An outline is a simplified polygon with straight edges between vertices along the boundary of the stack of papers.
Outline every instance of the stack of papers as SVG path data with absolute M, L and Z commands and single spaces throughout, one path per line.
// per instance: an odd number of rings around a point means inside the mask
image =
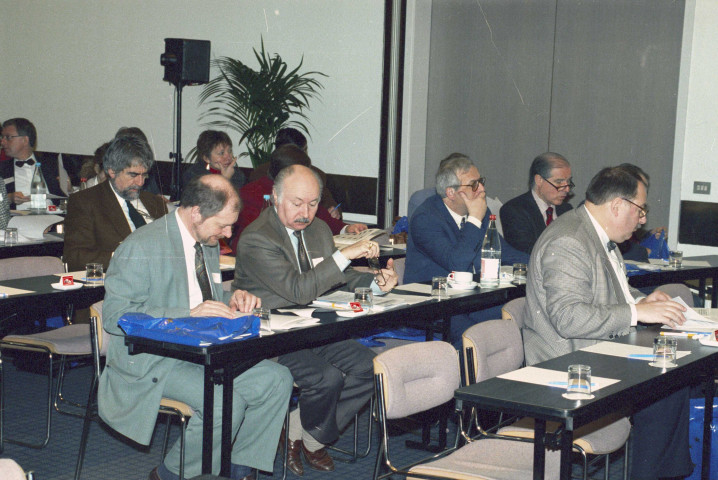
M 346 233 L 334 236 L 334 243 L 337 248 L 342 248 L 363 240 L 368 240 L 383 234 L 387 231 L 380 229 L 368 229 L 358 233 Z
M 56 215 L 30 215 L 26 216 L 15 216 L 10 219 L 7 227 L 18 228 L 18 243 L 24 243 L 36 240 L 43 240 L 45 230 L 52 225 L 64 221 L 63 217 Z
M 687 308 L 686 312 L 683 313 L 687 321 L 682 325 L 678 325 L 674 328 L 665 325 L 661 328 L 667 329 L 691 332 L 706 333 L 710 333 L 718 330 L 718 315 L 714 317 L 712 315 L 712 309 L 694 309 L 690 307 L 679 297 L 671 299 Z M 711 316 L 705 316 L 700 313 L 706 314 Z
M 352 292 L 340 291 L 336 291 L 318 298 L 310 305 L 319 308 L 326 308 L 336 310 L 351 310 L 350 302 L 354 302 L 354 295 Z M 407 303 L 400 297 L 389 294 L 385 296 L 374 296 L 372 310 L 378 312 L 404 305 Z

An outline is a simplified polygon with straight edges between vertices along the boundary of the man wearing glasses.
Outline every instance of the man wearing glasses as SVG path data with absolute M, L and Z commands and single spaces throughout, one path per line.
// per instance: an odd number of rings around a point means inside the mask
M 86 263 L 102 263 L 106 269 L 115 250 L 128 235 L 138 228 L 164 215 L 167 211 L 164 201 L 158 196 L 142 190 L 149 170 L 154 162 L 152 151 L 147 142 L 135 137 L 123 136 L 113 140 L 106 151 L 103 164 L 108 180 L 88 189 L 72 194 L 69 198 L 65 226 L 64 257 L 71 271 L 84 270 Z
M 0 162 L 0 176 L 4 178 L 9 199 L 14 208 L 28 210 L 30 206 L 31 183 L 35 170 L 36 162 L 40 162 L 43 175 L 47 184 L 49 193 L 64 197 L 65 195 L 62 191 L 59 184 L 59 170 L 57 154 L 41 154 L 34 151 L 37 140 L 37 133 L 34 125 L 28 120 L 24 118 L 13 118 L 3 122 L 0 144 L 11 161 Z
M 531 164 L 529 175 L 530 191 L 510 200 L 500 208 L 500 214 L 504 234 L 507 241 L 515 248 L 529 254 L 541 234 L 556 218 L 572 208 L 567 200 L 573 185 L 570 163 L 561 155 L 550 151 L 536 157 Z
M 481 267 L 481 246 L 488 227 L 490 212 L 486 204 L 485 178 L 480 176 L 478 169 L 468 157 L 455 152 L 441 162 L 436 177 L 436 194 L 424 201 L 414 212 L 410 219 L 404 283 L 430 281 L 433 276 L 444 276 L 453 271 L 472 272 L 479 276 Z M 500 318 L 500 309 L 488 309 L 480 312 L 452 317 L 451 326 L 451 341 L 458 348 L 464 330 L 477 322 L 491 318 Z M 527 263 L 528 255 L 513 248 L 502 239 L 502 264 Z
M 648 185 L 646 179 L 633 164 L 601 169 L 588 185 L 585 204 L 560 217 L 541 237 L 533 248 L 528 273 L 526 295 L 528 316 L 522 329 L 526 364 L 531 365 L 587 347 L 602 341 L 629 334 L 638 323 L 658 323 L 675 326 L 684 324 L 683 306 L 671 300 L 667 294 L 657 290 L 647 296 L 628 285 L 623 258 L 615 245 L 628 239 L 636 229 L 645 223 L 648 210 L 646 203 Z M 633 440 L 631 448 L 631 479 L 683 478 L 693 470 L 688 447 L 688 389 L 683 389 L 656 402 L 633 414 Z

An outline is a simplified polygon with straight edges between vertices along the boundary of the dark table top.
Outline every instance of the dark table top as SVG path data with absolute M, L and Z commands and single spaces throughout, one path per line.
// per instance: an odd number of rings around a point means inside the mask
M 42 276 L 0 281 L 0 285 L 30 291 L 30 293 L 9 296 L 0 300 L 0 311 L 9 313 L 21 309 L 26 310 L 30 307 L 51 309 L 61 305 L 73 304 L 76 309 L 86 308 L 103 299 L 105 290 L 103 286 L 95 287 L 84 286 L 76 290 L 56 290 L 50 284 L 59 282 L 60 277 L 55 275 Z
M 44 240 L 38 240 L 30 242 L 25 242 L 12 246 L 8 246 L 0 244 L 0 259 L 7 258 L 12 258 L 28 256 L 51 256 L 60 257 L 63 255 L 64 241 L 64 236 L 56 233 L 49 233 L 44 235 Z

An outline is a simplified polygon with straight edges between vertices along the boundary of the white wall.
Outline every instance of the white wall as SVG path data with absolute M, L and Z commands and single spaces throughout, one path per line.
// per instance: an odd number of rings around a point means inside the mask
M 277 53 L 292 67 L 304 57 L 304 69 L 325 72 L 321 101 L 313 101 L 310 116 L 310 154 L 315 164 L 331 173 L 376 177 L 378 172 L 384 0 L 206 0 L 201 2 L 186 0 L 122 0 L 117 2 L 85 0 L 25 0 L 18 2 L 3 0 L 0 18 L 0 84 L 2 88 L 0 118 L 27 117 L 37 126 L 40 150 L 87 154 L 112 137 L 120 126 L 136 125 L 147 133 L 158 159 L 166 160 L 173 147 L 173 86 L 162 81 L 164 71 L 159 62 L 166 37 L 211 40 L 211 56 L 232 56 L 256 67 L 252 49 L 259 47 L 262 35 L 268 52 Z M 202 87 L 194 86 L 183 89 L 182 151 L 184 156 L 194 145 L 203 128 L 198 122 L 197 99 Z M 236 143 L 241 135 L 227 131 Z M 249 167 L 249 159 L 243 159 L 241 164 Z
M 679 86 L 678 109 L 669 228 L 669 242 L 671 247 L 677 246 L 680 201 L 687 200 L 718 203 L 718 108 L 718 90 L 715 85 L 718 74 L 718 57 L 715 53 L 718 42 L 718 3 L 713 0 L 687 0 L 686 5 L 680 82 Z M 718 254 L 718 248 L 693 245 L 678 245 L 685 255 L 697 255 Z M 693 193 L 693 181 L 711 181 L 711 195 L 705 195 Z

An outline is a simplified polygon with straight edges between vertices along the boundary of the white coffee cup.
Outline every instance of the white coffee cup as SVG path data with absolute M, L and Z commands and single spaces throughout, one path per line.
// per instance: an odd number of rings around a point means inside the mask
M 464 272 L 452 271 L 447 277 L 451 283 L 466 284 L 471 284 L 473 280 L 473 274 L 470 272 Z

